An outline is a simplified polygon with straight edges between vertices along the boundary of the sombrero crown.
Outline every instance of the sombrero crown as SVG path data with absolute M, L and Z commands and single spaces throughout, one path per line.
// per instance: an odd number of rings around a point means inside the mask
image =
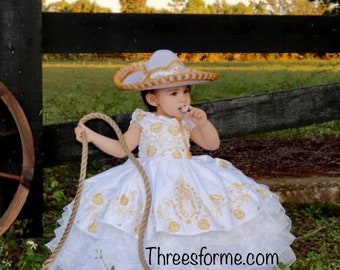
M 198 70 L 185 66 L 183 62 L 178 58 L 176 54 L 169 50 L 159 50 L 154 52 L 148 61 L 143 61 L 130 64 L 117 71 L 114 77 L 114 81 L 117 86 L 123 90 L 138 91 L 153 89 L 157 89 L 204 83 L 216 80 L 219 78 L 219 74 Z

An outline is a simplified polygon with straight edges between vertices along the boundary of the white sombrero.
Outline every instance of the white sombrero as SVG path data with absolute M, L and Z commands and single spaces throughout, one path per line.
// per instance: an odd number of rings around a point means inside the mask
M 181 86 L 186 85 L 199 84 L 213 81 L 219 79 L 219 74 L 198 70 L 184 66 L 184 63 L 178 58 L 176 54 L 169 50 L 158 50 L 152 54 L 152 55 L 148 61 L 143 61 L 130 64 L 117 71 L 114 77 L 114 81 L 117 86 L 123 90 L 138 91 Z

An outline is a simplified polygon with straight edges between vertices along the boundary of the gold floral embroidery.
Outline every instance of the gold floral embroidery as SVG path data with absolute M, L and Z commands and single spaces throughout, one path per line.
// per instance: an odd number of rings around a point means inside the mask
M 220 160 L 218 164 L 220 167 L 224 168 L 228 168 L 229 166 L 227 162 L 223 160 Z
M 220 205 L 222 202 L 224 198 L 220 195 L 216 194 L 211 194 L 213 195 L 209 195 L 210 200 L 215 204 Z
M 180 229 L 180 224 L 174 221 L 171 221 L 168 226 L 168 228 L 170 232 L 175 233 L 179 231 Z
M 139 224 L 135 226 L 135 230 L 134 230 L 137 235 L 139 235 L 141 230 L 141 225 Z
M 209 220 L 207 220 L 203 218 L 204 219 L 201 219 L 198 223 L 198 227 L 202 230 L 208 230 L 210 226 L 209 222 L 207 221 Z
M 240 191 L 242 191 L 244 187 L 244 185 L 243 184 L 239 182 L 236 182 L 232 184 Z
M 262 198 L 268 198 L 269 197 L 268 193 L 265 189 L 261 188 L 260 188 L 258 189 L 257 190 L 257 191 Z
M 147 151 L 147 156 L 149 157 L 155 155 L 157 152 L 157 148 L 154 146 L 148 146 Z
M 226 198 L 224 196 L 217 194 L 212 194 L 210 195 L 209 196 L 210 200 L 214 205 L 212 206 L 214 211 L 212 212 L 216 213 L 216 215 L 222 216 L 223 214 L 223 207 L 226 205 L 225 200 Z
M 126 206 L 127 205 L 129 201 L 128 197 L 124 194 L 120 197 L 120 203 L 122 206 Z
M 114 212 L 111 214 L 121 216 L 121 218 L 126 219 L 138 219 L 142 214 L 143 204 L 144 206 L 142 199 L 138 198 L 138 193 L 135 189 L 129 192 L 130 193 L 120 195 L 114 202 L 115 207 L 111 209 Z
M 136 114 L 136 118 L 139 122 L 140 121 L 145 117 L 145 113 L 141 111 L 137 113 Z
M 88 231 L 91 233 L 97 233 L 97 224 L 96 223 L 92 223 L 88 228 Z
M 235 217 L 238 219 L 244 219 L 245 217 L 245 213 L 240 209 L 235 209 L 233 213 L 234 213 Z
M 102 194 L 100 193 L 98 193 L 94 195 L 92 199 L 93 203 L 97 205 L 101 205 L 104 204 L 104 198 Z
M 180 129 L 179 126 L 170 126 L 168 129 L 169 133 L 174 136 L 176 136 L 180 133 Z
M 178 151 L 174 151 L 172 154 L 172 157 L 178 159 L 182 158 L 182 153 L 181 152 L 177 150 Z
M 155 133 L 157 133 L 161 132 L 162 128 L 163 128 L 163 124 L 158 122 L 151 124 L 151 131 Z

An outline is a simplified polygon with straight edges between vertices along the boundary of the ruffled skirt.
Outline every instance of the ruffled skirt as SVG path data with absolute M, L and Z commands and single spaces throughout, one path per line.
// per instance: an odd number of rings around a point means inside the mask
M 204 155 L 196 156 L 191 159 L 156 158 L 139 159 L 149 178 L 152 191 L 152 202 L 144 244 L 145 259 L 152 269 L 271 269 L 280 262 L 291 265 L 296 258 L 290 246 L 295 237 L 290 233 L 291 223 L 279 201 L 278 197 L 265 186 L 257 183 L 245 175 L 228 161 Z M 128 161 L 123 164 L 106 171 L 86 180 L 77 215 L 71 231 L 61 251 L 50 269 L 76 270 L 113 269 L 135 270 L 142 269 L 138 253 L 138 235 L 146 199 L 143 181 L 132 162 Z M 72 203 L 65 207 L 62 217 L 59 221 L 60 227 L 55 230 L 56 236 L 47 246 L 54 250 L 65 228 L 71 212 Z

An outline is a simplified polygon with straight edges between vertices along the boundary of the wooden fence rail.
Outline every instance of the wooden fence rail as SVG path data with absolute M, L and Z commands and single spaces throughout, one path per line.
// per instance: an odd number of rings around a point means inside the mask
M 340 42 L 337 41 L 340 34 L 340 16 L 266 16 L 232 15 L 154 14 L 123 14 L 53 13 L 43 13 L 43 50 L 47 53 L 101 53 L 124 52 L 151 52 L 160 48 L 167 48 L 177 52 L 298 52 L 303 53 L 310 52 L 321 53 L 340 52 Z
M 332 84 L 309 87 L 294 90 L 254 95 L 237 98 L 198 104 L 197 105 L 205 110 L 211 120 L 216 126 L 221 137 L 226 138 L 236 136 L 253 134 L 259 132 L 263 132 L 303 126 L 315 123 L 319 123 L 340 118 L 340 83 L 336 84 Z M 70 122 L 61 124 L 44 126 L 43 131 L 44 167 L 63 164 L 72 160 L 80 160 L 81 149 L 81 145 L 75 141 L 73 130 L 78 122 Z M 114 137 L 112 130 L 102 122 L 98 121 L 94 121 L 91 127 L 104 134 Z M 123 130 L 126 130 L 130 120 L 130 114 L 125 114 L 112 117 Z M 96 149 L 92 148 L 89 155 L 98 156 L 102 155 Z

